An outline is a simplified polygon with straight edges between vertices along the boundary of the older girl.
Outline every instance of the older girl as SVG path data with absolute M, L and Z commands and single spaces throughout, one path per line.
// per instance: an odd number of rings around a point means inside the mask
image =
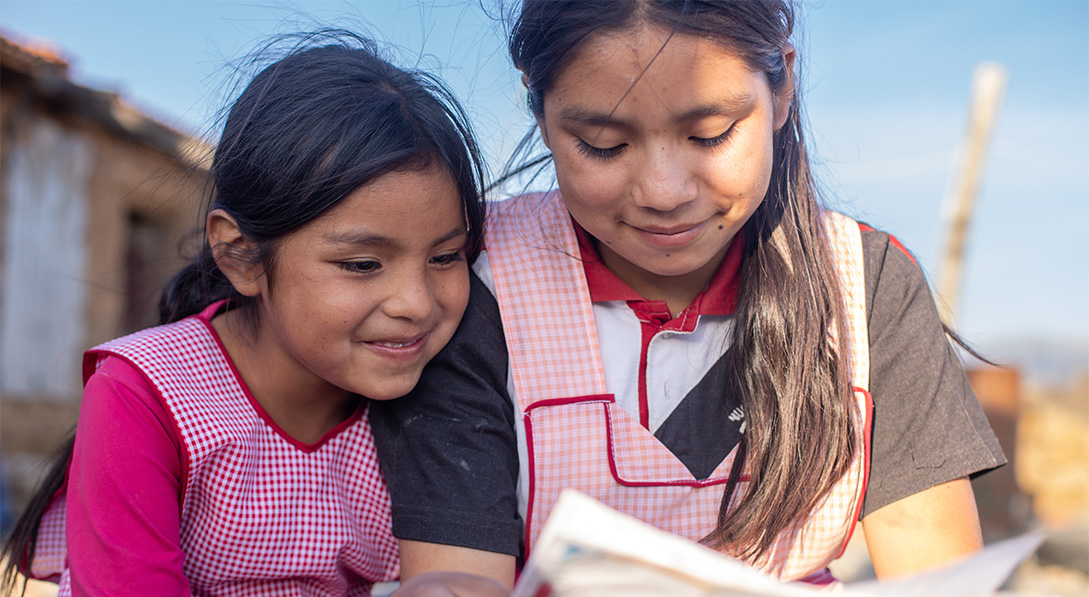
M 777 1 L 626 0 L 606 2 L 526 0 L 510 38 L 510 51 L 527 89 L 530 107 L 553 163 L 558 190 L 496 203 L 466 318 L 449 349 L 428 369 L 414 395 L 371 412 L 389 485 L 406 578 L 441 569 L 468 572 L 512 584 L 518 558 L 529 553 L 560 489 L 571 486 L 638 518 L 745 560 L 780 579 L 831 582 L 825 566 L 839 555 L 860 519 L 878 576 L 909 574 L 978 550 L 982 543 L 969 476 L 1005 461 L 951 349 L 920 270 L 894 238 L 819 207 L 802 134 L 791 4 Z

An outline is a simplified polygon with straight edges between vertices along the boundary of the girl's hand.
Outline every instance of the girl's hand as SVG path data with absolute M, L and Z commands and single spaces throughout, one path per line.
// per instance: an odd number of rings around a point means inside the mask
M 481 576 L 456 572 L 429 572 L 415 576 L 401 584 L 399 588 L 391 594 L 391 597 L 507 597 L 510 593 L 508 589 L 495 580 Z

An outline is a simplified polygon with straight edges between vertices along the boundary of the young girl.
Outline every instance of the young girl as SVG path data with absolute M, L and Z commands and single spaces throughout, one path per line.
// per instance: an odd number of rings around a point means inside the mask
M 411 397 L 372 410 L 372 422 L 393 500 L 393 528 L 401 543 L 405 593 L 429 579 L 423 572 L 449 570 L 488 576 L 511 586 L 518 557 L 533 553 L 535 541 L 561 489 L 572 486 L 622 511 L 745 560 L 780 579 L 830 583 L 826 565 L 840 554 L 860 518 L 878 576 L 907 574 L 957 558 L 982 546 L 969 475 L 1003 464 L 1001 452 L 963 376 L 918 267 L 894 238 L 819 207 L 802 136 L 791 6 L 787 2 L 666 0 L 582 1 L 526 0 L 510 37 L 510 51 L 527 87 L 529 104 L 554 165 L 558 191 L 515 198 L 494 205 L 469 307 L 449 350 L 431 364 Z
M 461 111 L 440 84 L 427 75 L 400 70 L 379 58 L 370 41 L 320 37 L 337 43 L 297 50 L 259 73 L 232 106 L 210 170 L 214 187 L 206 223 L 207 244 L 200 257 L 172 281 L 161 302 L 162 325 L 110 342 L 86 352 L 83 404 L 70 458 L 57 478 L 65 487 L 44 487 L 5 551 L 31 577 L 59 581 L 61 595 L 368 595 L 372 584 L 398 576 L 397 544 L 389 532 L 389 496 L 380 474 L 366 413 L 370 403 L 402 397 L 417 381 L 423 367 L 451 338 L 468 301 L 468 263 L 479 251 L 483 218 L 480 160 Z

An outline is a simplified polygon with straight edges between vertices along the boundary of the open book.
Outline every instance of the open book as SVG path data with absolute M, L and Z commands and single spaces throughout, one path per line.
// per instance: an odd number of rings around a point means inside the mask
M 816 589 L 800 583 L 782 583 L 716 551 L 660 530 L 614 510 L 574 490 L 567 490 L 561 496 L 551 514 L 511 597 L 538 597 L 549 594 L 559 597 L 663 596 L 679 597 L 770 596 L 813 596 Z M 944 568 L 908 578 L 882 582 L 870 581 L 846 585 L 838 594 L 852 596 L 946 595 L 950 596 L 993 595 L 1017 566 L 1036 549 L 1044 536 L 1038 532 L 995 544 L 973 556 Z

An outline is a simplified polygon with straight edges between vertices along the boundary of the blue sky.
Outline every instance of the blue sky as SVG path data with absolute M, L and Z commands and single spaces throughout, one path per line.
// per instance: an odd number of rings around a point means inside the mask
M 1001 359 L 1041 340 L 1072 347 L 1083 368 L 1089 363 L 1089 3 L 1083 0 L 893 1 L 829 0 L 804 4 L 797 43 L 806 69 L 803 89 L 811 128 L 810 143 L 829 204 L 898 236 L 915 254 L 934 280 L 945 230 L 941 208 L 966 129 L 972 71 L 980 61 L 1002 62 L 1009 74 L 1008 88 L 991 145 L 971 231 L 956 327 L 971 341 Z M 190 133 L 214 131 L 212 122 L 232 70 L 228 64 L 274 34 L 332 25 L 353 29 L 378 39 L 397 63 L 440 73 L 464 102 L 495 171 L 529 124 L 518 79 L 505 52 L 494 0 L 453 0 L 345 2 L 138 2 L 2 0 L 0 27 L 15 38 L 48 40 L 73 62 L 73 77 L 84 84 L 117 91 L 148 114 Z

